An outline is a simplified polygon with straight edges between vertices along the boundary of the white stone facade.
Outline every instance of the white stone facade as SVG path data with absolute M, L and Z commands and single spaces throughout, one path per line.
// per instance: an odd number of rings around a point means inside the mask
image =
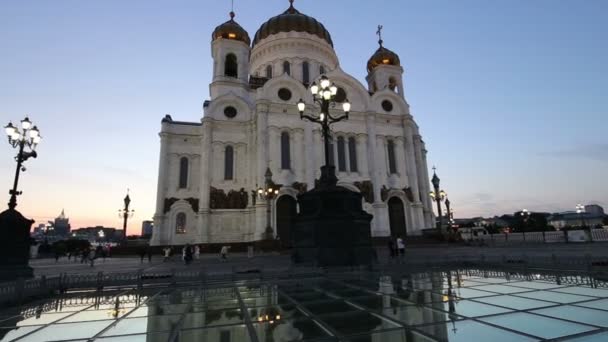
M 367 87 L 341 69 L 333 47 L 323 38 L 304 32 L 289 31 L 272 34 L 252 46 L 240 40 L 218 38 L 213 40 L 211 46 L 214 68 L 213 80 L 210 86 L 210 100 L 206 101 L 201 122 L 179 122 L 167 117 L 162 122 L 156 213 L 154 219 L 153 245 L 175 245 L 189 243 L 229 243 L 261 240 L 266 227 L 266 202 L 258 199 L 254 205 L 251 192 L 265 184 L 264 175 L 268 167 L 272 172 L 274 183 L 282 185 L 278 196 L 271 204 L 271 227 L 277 232 L 277 201 L 283 196 L 297 197 L 298 189 L 292 184 L 301 183 L 312 189 L 320 175 L 320 166 L 325 163 L 320 126 L 300 119 L 296 104 L 301 97 L 307 104 L 307 113 L 316 115 L 311 94 L 305 85 L 304 62 L 308 63 L 309 83 L 319 78 L 322 71 L 345 92 L 352 105 L 349 119 L 332 125 L 334 158 L 338 170 L 339 154 L 344 157 L 343 169 L 337 172 L 340 185 L 359 192 L 356 182 L 372 182 L 363 208 L 373 215 L 372 236 L 391 236 L 391 222 L 399 222 L 399 218 L 390 219 L 388 200 L 396 197 L 403 205 L 406 234 L 418 235 L 422 229 L 433 227 L 434 219 L 429 195 L 429 183 L 425 146 L 403 93 L 402 67 L 398 65 L 379 65 L 369 73 Z M 240 201 L 231 201 L 226 209 L 213 204 L 211 187 L 225 193 L 244 191 Z M 236 77 L 226 75 L 226 57 L 229 53 L 237 57 Z M 282 137 L 288 133 L 289 166 L 284 168 L 282 161 Z M 232 177 L 226 177 L 227 150 L 232 150 Z M 269 66 L 273 75 L 261 86 L 253 84 L 252 79 L 266 76 Z M 290 100 L 283 100 L 278 96 L 279 89 L 288 89 L 291 94 Z M 236 116 L 230 117 L 225 114 L 227 106 L 236 109 Z M 344 154 L 339 151 L 338 138 L 344 139 Z M 392 91 L 388 80 L 391 76 L 398 85 Z M 284 62 L 289 62 L 290 74 L 283 72 Z M 392 110 L 388 109 L 385 101 L 391 102 Z M 241 200 L 247 198 L 247 205 Z

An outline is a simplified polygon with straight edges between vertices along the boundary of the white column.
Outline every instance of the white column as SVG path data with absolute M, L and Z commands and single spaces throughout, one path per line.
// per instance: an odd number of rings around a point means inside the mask
M 160 133 L 160 146 L 159 165 L 157 189 L 156 207 L 154 217 L 154 226 L 153 235 L 151 241 L 151 245 L 162 245 L 165 241 L 164 235 L 169 228 L 165 226 L 165 222 L 164 203 L 166 195 L 167 184 L 168 152 L 168 147 L 169 141 L 167 133 Z
M 406 168 L 408 176 L 409 186 L 411 187 L 414 198 L 414 203 L 418 203 L 424 194 L 420 193 L 418 182 L 418 170 L 417 163 L 414 150 L 415 150 L 415 146 L 413 140 L 413 135 L 412 128 L 406 123 L 404 123 L 404 127 L 405 145 Z
M 269 166 L 274 175 L 276 173 L 275 180 L 277 180 L 278 175 L 277 170 L 280 170 L 281 165 L 280 142 L 280 133 L 278 128 L 274 127 L 269 127 L 268 131 L 269 147 Z
M 375 117 L 375 113 L 367 113 L 366 118 L 367 144 L 367 151 L 368 173 L 371 179 L 373 186 L 374 202 L 381 202 L 380 194 L 380 190 L 381 186 L 380 181 L 376 172 L 377 163 L 375 159 L 377 154 L 376 151 L 376 136 Z
M 394 139 L 395 145 L 395 155 L 397 167 L 397 170 L 399 174 L 399 181 L 398 186 L 400 189 L 410 182 L 408 182 L 407 167 L 405 159 L 404 146 L 404 140 L 401 136 Z
M 198 225 L 200 230 L 199 238 L 201 239 L 201 242 L 210 242 L 211 238 L 210 219 L 210 189 L 212 178 L 213 161 L 212 142 L 212 120 L 203 118 L 202 123 L 201 151 L 200 168 L 199 209 L 198 215 L 199 219 Z
M 421 198 L 424 205 L 424 208 L 427 213 L 433 213 L 432 212 L 432 207 L 430 203 L 430 196 L 429 198 L 430 186 L 428 180 L 428 174 L 425 175 L 426 169 L 422 155 L 420 140 L 420 136 L 416 135 L 415 134 L 414 138 L 414 151 L 416 159 L 416 163 L 418 175 L 418 180 Z M 429 214 L 425 215 L 425 221 L 429 221 Z
M 303 140 L 304 138 L 304 131 L 301 129 L 295 129 L 291 138 L 290 149 L 291 147 L 291 160 L 292 166 L 296 181 L 301 182 L 306 182 L 305 169 L 306 168 L 305 163 L 305 148 Z
M 267 134 L 268 130 L 267 123 L 268 125 L 268 117 L 267 119 L 268 105 L 262 104 L 257 106 L 256 111 L 257 109 L 256 137 L 257 135 L 257 173 L 256 182 L 258 185 L 258 187 L 262 187 L 264 183 L 264 176 L 266 169 L 268 166 L 268 138 Z
M 422 164 L 420 166 L 423 171 L 425 182 L 427 186 L 426 192 L 427 196 L 425 196 L 426 202 L 425 200 L 427 210 L 429 214 L 426 216 L 428 227 L 434 227 L 434 220 L 432 208 L 432 202 L 428 194 L 430 191 L 430 182 L 429 177 L 427 160 L 426 155 L 427 153 L 424 142 L 422 142 L 421 145 Z

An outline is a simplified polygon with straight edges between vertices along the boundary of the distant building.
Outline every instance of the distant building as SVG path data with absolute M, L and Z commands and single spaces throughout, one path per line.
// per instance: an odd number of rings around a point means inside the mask
M 70 235 L 71 227 L 69 223 L 69 218 L 65 216 L 65 213 L 63 209 L 60 215 L 54 220 L 53 227 L 54 234 L 58 236 L 66 236 Z
M 111 228 L 100 226 L 96 226 L 94 227 L 89 227 L 76 229 L 71 232 L 71 238 L 88 240 L 92 242 L 97 241 L 102 241 L 113 242 L 120 241 L 123 235 L 122 230 L 118 230 L 115 228 Z
M 600 216 L 604 216 L 605 214 L 603 207 L 599 206 L 601 205 L 593 204 L 589 204 L 591 205 L 585 205 L 585 211 L 586 213 Z
M 153 232 L 153 230 L 154 224 L 152 220 L 144 220 L 142 223 L 141 237 L 142 236 L 151 236 Z
M 569 212 L 556 213 L 549 216 L 548 221 L 548 225 L 553 226 L 556 230 L 560 230 L 566 227 L 580 227 L 584 226 L 589 227 L 595 227 L 603 224 L 604 215 L 599 215 L 587 212 L 582 213 L 578 213 L 573 211 L 567 211 Z

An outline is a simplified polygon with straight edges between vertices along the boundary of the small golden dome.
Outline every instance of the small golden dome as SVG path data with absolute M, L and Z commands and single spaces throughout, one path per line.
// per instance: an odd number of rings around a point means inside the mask
M 376 51 L 370 58 L 367 64 L 367 69 L 370 73 L 376 66 L 381 65 L 387 65 L 400 66 L 400 60 L 398 55 L 392 51 L 383 47 L 381 42 L 379 47 Z
M 219 38 L 236 40 L 241 41 L 249 45 L 250 43 L 250 38 L 246 30 L 241 27 L 234 19 L 235 15 L 234 12 L 230 12 L 230 20 L 216 27 L 212 34 L 212 42 Z

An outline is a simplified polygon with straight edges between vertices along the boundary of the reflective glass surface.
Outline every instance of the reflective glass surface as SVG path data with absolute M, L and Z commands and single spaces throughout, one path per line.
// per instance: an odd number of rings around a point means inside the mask
M 360 342 L 383 341 L 423 342 L 440 341 L 535 341 L 545 339 L 584 341 L 608 341 L 608 289 L 553 283 L 547 280 L 535 281 L 535 277 L 495 271 L 461 270 L 438 272 L 402 273 L 379 276 L 375 273 L 338 273 L 325 276 L 290 280 L 253 279 L 248 281 L 216 283 L 206 288 L 201 284 L 102 292 L 87 292 L 69 293 L 21 306 L 0 309 L 0 341 L 193 341 L 347 341 Z

